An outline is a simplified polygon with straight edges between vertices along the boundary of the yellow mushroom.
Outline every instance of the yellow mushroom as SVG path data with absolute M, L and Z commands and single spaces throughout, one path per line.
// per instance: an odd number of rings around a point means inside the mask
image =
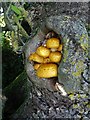
M 50 58 L 45 58 L 43 62 L 44 63 L 50 63 Z
M 41 56 L 45 58 L 49 56 L 50 52 L 51 51 L 47 48 L 43 46 L 41 46 L 37 48 L 36 53 Z
M 61 53 L 59 52 L 51 52 L 49 57 L 51 61 L 52 62 L 56 62 L 56 63 L 60 62 L 61 58 Z
M 62 51 L 63 46 L 64 45 L 60 44 L 58 50 L 58 51 Z
M 34 63 L 34 69 L 37 70 L 40 66 L 41 64 L 36 63 L 35 65 Z
M 58 48 L 59 46 L 59 39 L 57 38 L 51 38 L 47 40 L 46 44 L 47 48 Z
M 62 54 L 59 52 L 63 50 L 62 49 L 63 45 L 61 43 L 60 45 L 60 40 L 58 38 L 54 38 L 54 35 L 53 38 L 48 38 L 46 42 L 43 46 L 39 46 L 36 50 L 37 51 L 33 53 L 29 56 L 28 60 L 29 58 L 29 62 L 30 61 L 38 62 L 33 65 L 35 66 L 33 66 L 36 71 L 36 75 L 41 78 L 48 78 L 57 77 L 58 71 L 58 69 L 57 64 L 54 64 L 60 62 Z
M 36 75 L 41 78 L 46 78 L 57 77 L 57 65 L 52 63 L 48 64 L 41 64 L 39 68 L 37 70 Z
M 29 57 L 29 61 L 31 61 L 31 60 L 35 62 L 42 63 L 43 63 L 43 57 L 42 57 L 35 53 L 32 53 Z

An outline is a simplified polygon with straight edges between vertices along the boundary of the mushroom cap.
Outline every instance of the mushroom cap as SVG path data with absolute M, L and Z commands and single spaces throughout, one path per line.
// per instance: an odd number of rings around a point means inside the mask
M 43 64 L 38 68 L 36 73 L 38 77 L 42 78 L 46 78 L 57 77 L 57 65 L 52 63 L 48 64 Z
M 51 38 L 47 40 L 46 44 L 47 48 L 58 48 L 59 46 L 59 41 L 61 41 L 57 38 Z
M 41 56 L 45 58 L 49 56 L 50 52 L 51 51 L 47 48 L 43 46 L 41 46 L 37 48 L 36 53 Z

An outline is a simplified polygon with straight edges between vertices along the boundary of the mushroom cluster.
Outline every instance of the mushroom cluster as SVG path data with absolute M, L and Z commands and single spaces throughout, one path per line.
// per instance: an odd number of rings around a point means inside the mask
M 62 50 L 63 44 L 62 46 L 60 38 L 56 37 L 54 32 L 50 32 L 46 35 L 45 40 L 46 42 L 37 48 L 35 52 L 31 54 L 30 55 L 28 59 L 30 60 L 28 61 L 34 61 L 34 68 L 36 71 L 36 75 L 41 78 L 48 78 L 57 77 L 58 75 L 58 64 L 61 60 L 62 56 Z

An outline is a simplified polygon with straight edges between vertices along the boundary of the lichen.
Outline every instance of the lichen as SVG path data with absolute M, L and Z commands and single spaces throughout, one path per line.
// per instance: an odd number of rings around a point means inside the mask
M 68 51 L 68 47 L 69 39 L 68 38 L 64 38 L 63 40 L 64 44 L 63 55 L 63 60 L 65 63 L 68 57 L 69 52 Z M 66 41 L 67 41 L 67 42 L 66 43 Z
M 90 109 L 90 104 L 86 104 L 88 105 L 86 107 Z
M 69 95 L 69 98 L 72 100 L 76 99 L 75 98 L 73 93 Z
M 78 104 L 73 104 L 73 108 L 78 108 L 79 107 Z
M 64 52 L 63 56 L 63 60 L 65 63 L 68 57 L 68 51 L 65 47 L 63 54 Z
M 75 77 L 80 77 L 82 72 L 84 71 L 84 65 L 83 61 L 81 61 L 79 60 L 75 65 L 75 69 L 76 67 L 75 71 L 76 72 L 72 71 L 72 75 Z
M 88 49 L 88 35 L 86 34 L 82 34 L 80 37 L 81 46 L 84 50 Z

